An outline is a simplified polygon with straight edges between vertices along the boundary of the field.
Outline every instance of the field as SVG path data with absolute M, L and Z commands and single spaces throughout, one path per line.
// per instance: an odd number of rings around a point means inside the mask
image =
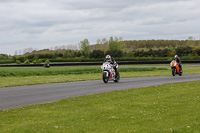
M 0 111 L 0 126 L 1 132 L 27 132 L 31 133 L 40 132 L 68 132 L 72 133 L 83 132 L 131 132 L 166 133 L 198 133 L 200 130 L 200 117 L 199 113 L 200 107 L 200 81 L 193 81 L 195 82 L 190 82 L 170 84 L 133 89 L 97 94 L 66 99 L 51 103 L 27 106 L 15 109 L 4 110 Z
M 77 66 L 75 67 L 65 67 L 43 68 L 0 68 L 0 87 L 8 87 L 13 86 L 28 85 L 41 84 L 52 83 L 67 82 L 78 81 L 93 80 L 102 79 L 102 75 L 101 70 L 99 66 Z M 170 67 L 147 67 L 133 66 L 135 67 L 129 66 L 118 67 L 120 68 L 118 70 L 120 73 L 121 78 L 130 77 L 152 76 L 171 75 L 171 71 Z M 182 74 L 200 74 L 200 67 L 184 67 L 183 69 L 184 73 Z
M 200 81 L 195 81 L 191 82 L 177 83 L 133 89 L 118 91 L 104 93 L 65 99 L 55 102 L 43 104 L 24 106 L 20 108 L 4 110 L 0 110 L 0 132 L 31 132 L 45 133 L 48 132 L 68 132 L 72 133 L 81 132 L 129 132 L 133 133 L 138 132 L 158 133 L 162 132 L 169 133 L 200 133 L 200 117 L 199 113 L 200 107 Z M 99 72 L 99 66 L 88 67 L 78 67 L 46 68 L 0 68 L 0 87 L 48 83 L 65 82 L 102 79 L 101 69 Z M 171 69 L 168 67 L 153 67 L 147 68 L 126 66 L 118 69 L 121 75 L 121 78 L 126 77 L 152 76 L 165 75 L 171 75 Z M 200 74 L 200 67 L 183 67 L 184 74 Z

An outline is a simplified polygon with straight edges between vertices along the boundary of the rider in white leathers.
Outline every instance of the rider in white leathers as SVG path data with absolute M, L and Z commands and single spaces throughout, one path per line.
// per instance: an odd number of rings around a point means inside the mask
M 110 55 L 106 55 L 106 60 L 105 58 L 104 62 L 108 62 L 113 65 L 113 67 L 115 71 L 116 73 L 117 71 L 117 67 L 116 69 L 117 64 L 115 60 L 114 59 L 113 57 L 112 59 Z

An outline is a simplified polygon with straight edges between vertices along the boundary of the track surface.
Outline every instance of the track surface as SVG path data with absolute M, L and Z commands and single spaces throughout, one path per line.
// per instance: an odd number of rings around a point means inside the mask
M 180 76 L 176 75 L 175 77 L 171 76 L 164 76 L 146 77 L 142 77 L 126 78 L 120 79 L 120 82 L 116 83 L 112 82 L 114 81 L 109 81 L 106 85 L 102 80 L 84 81 L 78 82 L 58 83 L 50 84 L 36 85 L 24 86 L 12 87 L 0 88 L 0 110 L 24 106 L 25 105 L 50 102 L 66 98 L 79 96 L 104 92 L 119 90 L 134 88 L 150 86 L 154 85 L 158 85 L 166 83 L 171 83 L 189 81 L 200 80 L 200 74 L 196 74 L 198 75 L 184 75 L 180 77 Z

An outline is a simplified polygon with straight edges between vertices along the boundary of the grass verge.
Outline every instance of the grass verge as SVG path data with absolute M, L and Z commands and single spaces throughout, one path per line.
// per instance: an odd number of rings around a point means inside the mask
M 192 82 L 177 83 L 133 89 L 110 92 L 92 95 L 71 98 L 51 103 L 27 106 L 15 109 L 3 110 L 0 111 L 0 126 L 1 132 L 30 132 L 28 133 L 37 132 L 68 132 L 72 133 L 83 132 L 136 132 L 161 133 L 161 132 L 170 133 L 198 133 L 200 130 L 200 117 L 199 113 L 200 107 L 200 81 L 194 81 Z
M 81 74 L 90 74 L 101 73 L 101 69 L 98 67 L 64 67 L 58 68 L 60 67 L 55 67 L 53 68 L 18 68 L 4 68 L 0 69 L 0 77 L 17 77 L 24 76 L 22 77 L 29 76 L 45 76 L 60 75 Z M 124 68 L 122 67 L 118 69 L 121 72 L 130 72 L 147 71 L 155 71 L 156 69 L 156 67 L 140 68 L 134 67 L 130 67 Z M 165 70 L 168 68 L 161 68 L 159 69 Z
M 49 75 L 44 75 L 46 74 L 39 76 L 15 76 L 1 77 L 0 75 L 0 88 L 4 87 L 19 86 L 26 85 L 45 84 L 50 83 L 69 82 L 78 81 L 93 80 L 97 80 L 102 79 L 102 75 L 101 71 L 98 73 L 93 73 L 87 72 L 89 73 L 75 74 L 69 74 Z M 119 70 L 121 79 L 122 78 L 134 77 L 151 76 L 158 76 L 171 75 L 171 70 L 169 67 L 165 68 L 154 67 L 150 68 L 127 68 L 127 67 L 120 70 L 119 68 Z M 183 70 L 183 75 L 186 74 L 200 74 L 200 67 L 184 67 Z M 26 71 L 28 72 L 23 72 L 25 73 L 29 73 L 33 70 L 35 73 L 38 70 L 43 69 L 40 71 L 45 71 L 47 70 L 43 68 L 34 68 L 30 69 L 26 68 L 22 70 L 20 69 L 21 72 Z M 47 69 L 49 71 L 54 71 L 51 73 L 56 72 L 53 70 L 59 71 L 63 73 L 66 71 L 63 71 L 68 69 L 67 67 L 65 68 Z M 5 70 L 9 70 L 9 68 L 3 68 L 5 72 Z M 14 67 L 10 70 L 14 71 Z M 80 68 L 83 70 L 85 70 L 85 68 Z M 76 70 L 74 67 L 74 71 Z M 80 69 L 79 67 L 76 68 Z

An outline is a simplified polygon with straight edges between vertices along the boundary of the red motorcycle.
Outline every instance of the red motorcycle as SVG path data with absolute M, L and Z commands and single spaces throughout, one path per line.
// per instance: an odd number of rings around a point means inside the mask
M 177 61 L 173 60 L 172 60 L 170 64 L 172 71 L 172 75 L 175 76 L 177 74 L 179 74 L 179 76 L 182 76 L 183 71 L 182 70 L 181 68 L 180 70 L 179 63 Z

